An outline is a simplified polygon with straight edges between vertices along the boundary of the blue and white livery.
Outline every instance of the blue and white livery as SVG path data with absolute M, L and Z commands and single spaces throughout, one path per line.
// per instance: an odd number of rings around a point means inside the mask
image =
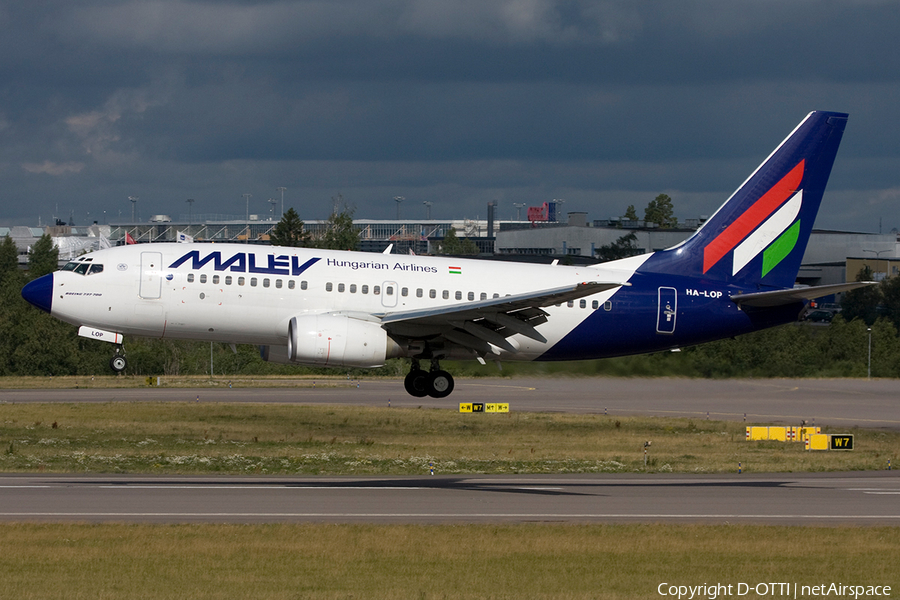
M 451 375 L 439 367 L 442 359 L 558 361 L 601 358 L 672 349 L 742 334 L 796 320 L 808 300 L 865 285 L 857 283 L 797 289 L 793 286 L 847 120 L 846 113 L 812 112 L 692 237 L 674 248 L 593 266 L 533 265 L 454 258 L 410 256 L 232 244 L 182 243 L 122 246 L 91 253 L 68 263 L 62 270 L 31 282 L 21 292 L 26 301 L 77 327 L 82 335 L 115 343 L 117 351 L 110 364 L 118 371 L 127 366 L 120 346 L 124 335 L 258 344 L 266 360 L 307 365 L 377 367 L 393 356 L 410 358 L 412 366 L 404 385 L 412 396 L 444 397 L 454 389 Z

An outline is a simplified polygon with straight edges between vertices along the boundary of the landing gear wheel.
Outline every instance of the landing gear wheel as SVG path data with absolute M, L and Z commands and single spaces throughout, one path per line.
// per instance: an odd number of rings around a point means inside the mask
M 441 370 L 429 372 L 428 379 L 428 395 L 434 398 L 443 398 L 449 395 L 454 390 L 454 381 L 450 373 Z
M 405 378 L 404 383 L 405 389 L 411 396 L 418 397 L 424 397 L 429 394 L 429 373 L 420 369 L 412 369 Z
M 115 355 L 117 356 L 112 357 L 109 364 L 112 370 L 118 373 L 124 372 L 127 366 L 127 362 L 124 356 L 120 355 Z

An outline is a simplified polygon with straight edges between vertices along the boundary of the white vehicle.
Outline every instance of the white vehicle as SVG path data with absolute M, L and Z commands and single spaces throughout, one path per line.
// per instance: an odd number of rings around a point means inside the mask
M 21 293 L 30 303 L 79 328 L 80 335 L 116 344 L 111 366 L 119 372 L 127 367 L 121 346 L 125 335 L 257 344 L 268 361 L 325 366 L 377 367 L 393 356 L 412 359 L 404 387 L 413 396 L 446 397 L 453 389 L 453 377 L 439 367 L 442 359 L 511 360 L 566 360 L 599 358 L 671 349 L 741 334 L 797 320 L 808 300 L 867 284 L 856 283 L 797 289 L 792 288 L 848 116 L 843 113 L 812 112 L 692 237 L 674 248 L 608 263 L 579 267 L 232 244 L 137 244 L 102 250 L 72 260 L 60 271 L 30 282 Z

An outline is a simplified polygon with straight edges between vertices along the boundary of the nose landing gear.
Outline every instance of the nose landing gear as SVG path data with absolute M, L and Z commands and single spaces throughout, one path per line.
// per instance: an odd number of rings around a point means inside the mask
M 454 389 L 454 381 L 450 373 L 440 369 L 438 359 L 432 359 L 430 372 L 421 369 L 418 359 L 413 359 L 410 371 L 403 382 L 407 392 L 414 397 L 421 397 L 430 396 L 434 398 L 443 398 L 449 395 Z

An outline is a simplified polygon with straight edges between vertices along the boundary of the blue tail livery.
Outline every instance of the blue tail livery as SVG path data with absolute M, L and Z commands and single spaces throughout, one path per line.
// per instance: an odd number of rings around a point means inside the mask
M 292 364 L 375 367 L 396 356 L 409 359 L 411 367 L 403 385 L 412 396 L 446 397 L 454 389 L 454 378 L 439 365 L 445 359 L 550 361 L 601 358 L 683 347 L 794 321 L 809 300 L 861 286 L 867 282 L 794 289 L 794 284 L 847 120 L 846 113 L 811 112 L 692 237 L 670 249 L 592 266 L 535 265 L 425 256 L 406 256 L 296 248 L 201 243 L 137 244 L 101 250 L 75 259 L 59 271 L 28 283 L 21 294 L 34 306 L 78 327 L 80 335 L 114 344 L 113 370 L 127 369 L 123 340 L 126 335 L 257 344 L 266 360 Z

